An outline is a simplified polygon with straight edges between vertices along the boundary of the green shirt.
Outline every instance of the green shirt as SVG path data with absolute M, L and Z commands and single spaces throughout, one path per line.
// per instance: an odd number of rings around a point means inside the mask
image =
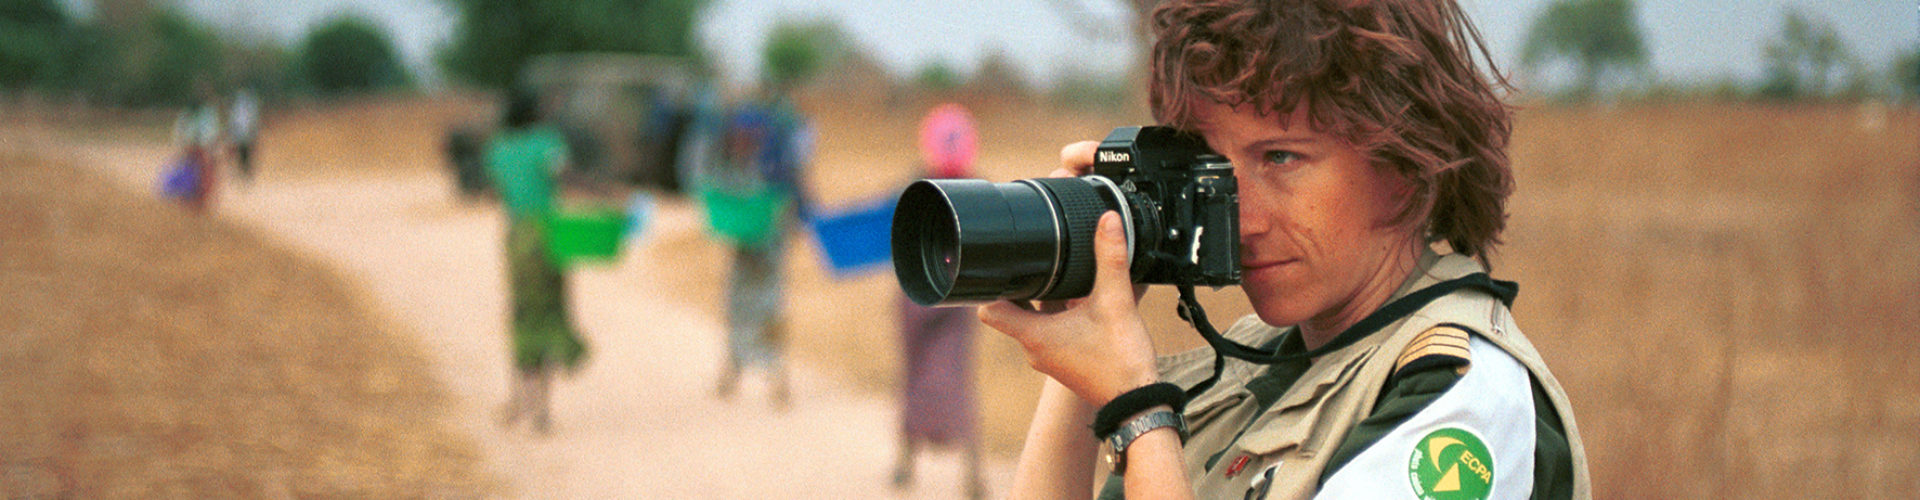
M 486 169 L 499 192 L 508 214 L 515 218 L 539 218 L 550 212 L 554 204 L 554 181 L 559 169 L 567 160 L 568 152 L 564 138 L 558 130 L 550 126 L 538 126 L 515 130 L 503 131 L 491 141 L 485 153 Z

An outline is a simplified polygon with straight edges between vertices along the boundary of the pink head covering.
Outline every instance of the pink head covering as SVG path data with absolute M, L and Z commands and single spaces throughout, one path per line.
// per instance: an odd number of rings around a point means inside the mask
M 959 104 L 947 103 L 935 108 L 922 120 L 919 137 L 919 146 L 923 161 L 928 167 L 930 175 L 939 178 L 958 178 L 971 177 L 971 171 L 976 157 L 978 136 L 970 113 Z

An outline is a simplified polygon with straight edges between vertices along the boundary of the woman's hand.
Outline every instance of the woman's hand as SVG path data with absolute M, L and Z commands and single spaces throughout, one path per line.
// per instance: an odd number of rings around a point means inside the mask
M 1122 393 L 1157 381 L 1151 343 L 1137 309 L 1139 295 L 1131 280 L 1124 232 L 1119 213 L 1110 212 L 1101 216 L 1095 238 L 1096 276 L 1090 296 L 1061 303 L 1050 303 L 1033 310 L 1005 300 L 979 309 L 981 322 L 1021 342 L 1032 367 L 1057 381 L 1096 408 Z M 1085 173 L 1090 169 L 1097 143 L 1089 141 L 1069 145 L 1062 150 L 1062 169 L 1053 172 L 1057 177 Z
M 1072 177 L 1090 174 L 1099 142 L 1095 141 L 1081 141 L 1064 146 L 1060 154 L 1061 168 L 1052 172 L 1049 177 Z

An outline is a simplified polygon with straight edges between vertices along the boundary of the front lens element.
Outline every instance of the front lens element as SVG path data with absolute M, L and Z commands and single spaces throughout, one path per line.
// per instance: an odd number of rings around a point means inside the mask
M 1082 178 L 1046 178 L 996 184 L 981 180 L 921 180 L 910 185 L 902 195 L 895 212 L 892 246 L 897 277 L 908 296 L 921 305 L 959 305 L 1002 300 L 1051 300 L 1086 296 L 1093 276 L 1092 237 L 1099 214 L 1115 208 L 1113 193 L 1101 193 L 1112 184 L 1092 182 Z
M 958 228 L 954 225 L 952 217 L 938 217 L 928 221 L 930 226 L 920 233 L 920 245 L 924 256 L 923 260 L 926 274 L 939 290 L 950 290 L 957 276 L 959 261 L 959 251 Z
M 1052 206 L 1047 197 L 1033 186 L 1017 183 L 991 183 L 983 180 L 945 179 L 916 181 L 904 191 L 894 214 L 892 246 L 896 273 L 904 292 L 921 305 L 958 305 L 1035 295 L 1045 286 L 1055 264 L 1059 237 Z

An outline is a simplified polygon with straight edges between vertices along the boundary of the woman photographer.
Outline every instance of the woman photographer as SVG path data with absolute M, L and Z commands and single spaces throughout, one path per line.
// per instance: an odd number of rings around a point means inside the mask
M 1095 241 L 1098 270 L 1092 295 L 1063 304 L 995 303 L 980 310 L 981 321 L 1021 342 L 1032 366 L 1048 376 L 1015 476 L 1015 498 L 1116 497 L 1153 498 L 1585 498 L 1590 496 L 1583 451 L 1566 396 L 1511 318 L 1512 285 L 1483 275 L 1505 221 L 1504 202 L 1513 189 L 1506 151 L 1512 112 L 1495 91 L 1506 84 L 1475 60 L 1486 49 L 1453 0 L 1169 0 L 1152 12 L 1152 108 L 1159 122 L 1198 133 L 1235 166 L 1240 206 L 1242 288 L 1256 313 L 1223 332 L 1227 339 L 1262 350 L 1255 362 L 1219 358 L 1208 348 L 1156 358 L 1136 306 L 1141 290 L 1131 286 L 1119 215 L 1104 215 Z M 1087 174 L 1097 144 L 1085 141 L 1064 147 L 1058 176 Z M 1113 463 L 1096 489 L 1096 456 Z M 1210 380 L 1207 389 L 1189 398 L 1184 390 Z

